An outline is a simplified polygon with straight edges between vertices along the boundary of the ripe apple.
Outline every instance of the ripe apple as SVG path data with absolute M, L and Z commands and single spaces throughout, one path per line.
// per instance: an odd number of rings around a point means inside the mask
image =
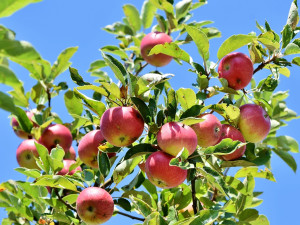
M 165 124 L 160 128 L 160 129 L 157 135 L 157 143 L 161 150 L 171 155 L 176 156 L 184 147 L 189 151 L 189 155 L 191 155 L 195 150 L 197 146 L 197 136 L 194 130 L 190 127 L 181 123 L 175 122 L 170 122 Z
M 176 166 L 171 166 L 169 165 L 170 161 L 174 157 L 161 151 L 158 151 L 153 153 L 147 158 L 145 166 L 145 171 L 150 182 L 159 187 L 164 188 L 172 188 L 177 186 L 184 182 L 187 176 L 187 170 L 182 169 Z
M 198 145 L 202 147 L 206 147 L 215 145 L 218 141 L 221 135 L 221 124 L 217 117 L 212 114 L 204 114 L 198 117 L 206 120 L 199 123 L 191 125 L 191 127 L 195 132 L 197 136 L 198 144 Z
M 15 134 L 19 137 L 23 139 L 28 139 L 28 137 L 30 134 L 25 132 L 25 131 L 22 130 L 19 124 L 19 123 L 15 117 L 12 117 L 11 124 Z M 34 115 L 34 113 L 30 111 L 26 111 L 26 114 L 29 119 L 29 120 L 33 121 L 31 119 Z M 35 123 L 33 123 L 33 126 L 35 127 L 39 126 Z
M 225 56 L 221 61 L 218 68 L 219 77 L 222 78 L 226 79 L 228 82 L 228 86 L 233 89 L 238 90 L 245 88 L 249 83 L 251 80 L 253 73 L 253 64 L 249 57 L 242 53 L 237 53 L 231 53 Z
M 40 139 L 40 143 L 44 145 L 49 151 L 49 153 L 53 147 L 54 149 L 58 143 L 65 151 L 65 152 L 69 150 L 71 146 L 72 142 L 72 135 L 69 129 L 65 126 L 61 124 L 52 124 L 47 127 L 42 134 Z
M 271 126 L 271 122 L 269 116 L 265 110 L 260 106 L 255 104 L 246 104 L 240 107 L 240 118 L 239 123 L 238 125 L 245 139 L 250 142 L 256 143 L 262 141 L 268 134 L 270 130 Z
M 71 171 L 69 171 L 70 168 L 72 164 L 77 163 L 75 162 L 77 161 L 73 160 L 66 159 L 64 160 L 63 161 L 64 166 L 62 170 L 57 173 L 57 175 L 72 175 L 77 171 L 82 171 L 81 167 L 79 166 L 73 170 Z
M 39 157 L 39 155 L 35 145 L 36 140 L 32 139 L 27 139 L 29 140 L 25 140 L 18 146 L 16 154 L 17 161 L 20 166 L 23 167 L 30 169 L 40 169 L 37 165 L 34 157 Z
M 239 130 L 232 126 L 227 124 L 223 124 L 222 126 L 221 135 L 219 142 L 223 139 L 227 138 L 231 138 L 234 141 L 238 140 L 239 141 L 245 143 L 245 140 L 242 134 Z M 242 146 L 231 153 L 226 155 L 222 155 L 221 157 L 223 160 L 228 161 L 234 160 L 239 158 L 242 157 L 246 149 L 246 146 Z
M 127 146 L 131 144 L 139 138 L 143 132 L 144 126 L 144 122 L 142 117 L 139 112 L 135 109 L 131 107 L 124 107 L 118 106 L 120 107 L 114 107 L 107 109 L 104 113 L 101 118 L 100 125 L 100 129 L 104 138 L 111 144 L 115 146 L 122 147 Z
M 79 143 L 78 147 L 78 151 L 79 157 L 85 164 L 93 168 L 97 169 L 98 167 L 97 154 L 98 156 L 98 147 L 105 142 L 105 140 L 100 130 L 93 130 L 88 133 L 83 137 Z M 108 157 L 110 158 L 116 155 L 116 153 L 107 153 Z
M 76 153 L 73 147 L 71 146 L 69 150 L 64 152 L 66 153 L 65 154 L 64 159 L 68 159 L 75 160 L 76 158 Z
M 157 54 L 154 54 L 150 56 L 148 55 L 152 48 L 156 45 L 161 44 L 173 42 L 170 36 L 163 32 L 151 32 L 144 37 L 141 42 L 141 54 L 145 61 L 152 65 L 157 67 L 161 67 L 166 65 L 170 63 L 172 59 L 172 57 L 161 53 Z
M 101 188 L 97 187 L 89 187 L 85 189 L 84 189 L 79 195 L 76 201 L 76 206 L 77 212 L 79 216 L 85 223 L 93 225 L 101 224 L 107 221 L 112 217 L 114 209 L 114 203 L 112 198 L 108 192 Z

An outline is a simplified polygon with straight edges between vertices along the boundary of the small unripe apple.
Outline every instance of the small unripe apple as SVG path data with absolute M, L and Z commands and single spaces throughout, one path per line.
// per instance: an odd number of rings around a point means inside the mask
M 172 57 L 161 53 L 158 54 L 148 55 L 153 47 L 160 44 L 163 44 L 172 42 L 172 40 L 170 36 L 165 33 L 161 32 L 151 32 L 144 37 L 141 42 L 141 54 L 145 61 L 152 65 L 157 67 L 161 67 L 166 65 L 170 63 L 172 59 Z
M 157 135 L 157 143 L 161 150 L 171 155 L 175 156 L 184 148 L 185 148 L 189 151 L 189 155 L 190 155 L 196 150 L 197 144 L 197 136 L 194 130 L 190 127 L 181 123 L 175 122 L 171 122 L 164 124 L 160 129 Z
M 30 134 L 22 130 L 19 123 L 15 117 L 12 117 L 11 124 L 13 128 L 15 134 L 19 137 L 23 139 L 29 139 L 27 138 L 31 135 Z M 39 126 L 31 120 L 34 115 L 34 113 L 30 111 L 26 111 L 26 114 L 29 119 L 30 120 L 33 122 L 33 126 L 35 127 Z
M 249 83 L 250 82 L 253 75 L 253 64 L 250 58 L 246 55 L 242 53 L 236 52 L 238 53 L 231 53 L 225 56 L 221 61 L 218 68 L 219 77 L 222 78 L 226 79 L 228 82 L 228 86 L 233 89 L 238 90 L 245 88 Z
M 69 150 L 64 152 L 66 153 L 65 154 L 64 159 L 68 159 L 75 160 L 76 158 L 76 153 L 73 147 L 71 146 Z
M 131 107 L 124 107 L 118 106 L 120 107 L 114 107 L 107 109 L 104 113 L 101 118 L 100 125 L 100 129 L 105 140 L 114 146 L 123 147 L 127 146 L 131 144 L 139 138 L 143 132 L 144 126 L 144 121 L 140 113 L 135 109 Z
M 234 141 L 238 140 L 239 141 L 245 143 L 245 140 L 242 134 L 239 130 L 232 126 L 227 124 L 223 124 L 222 126 L 221 135 L 219 142 L 223 139 L 228 138 L 232 139 Z M 226 155 L 222 155 L 221 158 L 226 161 L 229 161 L 237 159 L 243 156 L 244 153 L 246 149 L 246 146 L 242 146 L 231 153 Z
M 246 104 L 240 107 L 240 117 L 238 125 L 245 139 L 250 142 L 255 143 L 262 141 L 269 133 L 271 126 L 271 122 L 269 116 L 265 110 L 260 106 L 255 104 Z
M 40 143 L 44 145 L 49 151 L 49 153 L 53 147 L 54 149 L 57 145 L 58 144 L 63 148 L 65 152 L 69 150 L 71 146 L 72 142 L 72 135 L 69 129 L 65 126 L 61 124 L 52 124 L 47 127 L 42 134 L 40 139 Z
M 34 157 L 39 157 L 39 155 L 37 150 L 35 144 L 36 141 L 33 139 L 27 139 L 29 140 L 24 140 L 19 146 L 17 149 L 16 156 L 18 164 L 22 167 L 23 167 L 30 169 L 40 169 L 37 165 Z
M 198 145 L 202 147 L 206 147 L 215 145 L 218 141 L 221 135 L 221 124 L 217 117 L 212 114 L 205 114 L 198 117 L 206 120 L 199 123 L 191 125 L 191 127 L 195 132 L 197 135 Z
M 97 154 L 98 156 L 98 147 L 105 142 L 105 140 L 100 130 L 93 130 L 86 134 L 80 141 L 78 146 L 78 150 L 79 158 L 87 165 L 93 168 L 97 169 L 98 167 Z M 110 158 L 116 155 L 116 153 L 107 153 L 108 157 Z
M 177 186 L 184 182 L 187 176 L 187 170 L 182 169 L 176 166 L 171 166 L 169 165 L 170 161 L 174 157 L 161 151 L 158 151 L 153 153 L 147 158 L 145 166 L 145 171 L 150 182 L 154 184 L 156 186 L 163 188 L 172 188 Z
M 80 218 L 86 223 L 92 225 L 96 225 L 104 223 L 110 219 L 112 217 L 114 209 L 114 203 L 112 198 L 108 192 L 101 188 L 95 187 L 89 187 L 85 189 L 79 194 L 79 195 L 76 201 L 76 206 L 77 212 Z
M 79 166 L 73 170 L 71 171 L 69 171 L 70 168 L 72 164 L 76 163 L 76 161 L 72 160 L 65 159 L 67 160 L 63 160 L 63 162 L 64 166 L 62 170 L 57 173 L 57 175 L 72 175 L 77 171 L 82 171 L 81 167 Z

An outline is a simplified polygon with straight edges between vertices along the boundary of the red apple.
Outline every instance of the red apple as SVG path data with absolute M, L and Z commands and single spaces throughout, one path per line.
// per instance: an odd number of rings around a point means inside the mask
M 95 187 L 89 187 L 85 189 L 79 194 L 79 195 L 76 201 L 76 206 L 77 212 L 79 216 L 85 223 L 93 225 L 101 224 L 107 221 L 112 217 L 114 209 L 114 203 L 112 198 L 108 192 L 101 188 Z
M 249 57 L 246 55 L 242 53 L 231 53 L 227 55 L 221 60 L 221 61 L 218 68 L 219 77 L 222 78 L 226 79 L 228 82 L 228 86 L 236 90 L 239 90 L 244 88 L 248 85 L 251 80 L 253 73 L 253 64 Z
M 206 147 L 215 145 L 218 141 L 221 135 L 221 124 L 217 117 L 212 114 L 205 114 L 198 117 L 206 120 L 199 123 L 191 125 L 191 127 L 195 132 L 197 135 L 198 145 L 202 147 Z
M 145 166 L 146 162 L 142 161 L 144 162 L 140 162 L 138 165 L 140 169 L 144 172 L 145 172 Z
M 239 123 L 238 125 L 245 139 L 250 142 L 256 143 L 262 141 L 268 134 L 270 130 L 271 126 L 271 122 L 269 117 L 267 113 L 261 106 L 254 104 L 246 104 L 240 107 L 240 118 Z
M 111 144 L 115 146 L 122 147 L 127 146 L 131 144 L 139 138 L 143 132 L 144 126 L 144 122 L 142 117 L 139 112 L 135 109 L 131 107 L 123 107 L 114 107 L 106 110 L 101 118 L 100 125 L 100 129 L 104 138 Z
M 150 56 L 148 55 L 152 48 L 156 45 L 173 42 L 170 36 L 165 33 L 161 32 L 151 32 L 144 37 L 141 42 L 141 54 L 145 61 L 152 65 L 157 67 L 161 67 L 166 65 L 170 63 L 172 59 L 172 57 L 161 53 L 157 54 L 154 54 Z
M 28 133 L 27 133 L 21 129 L 20 125 L 19 124 L 19 123 L 15 117 L 12 117 L 11 123 L 15 134 L 19 137 L 23 139 L 29 139 L 27 138 L 31 135 Z M 31 120 L 34 115 L 34 113 L 30 111 L 26 111 L 26 114 L 28 118 L 32 121 L 33 120 Z M 39 126 L 35 123 L 33 123 L 33 126 L 35 127 Z
M 76 158 L 76 153 L 73 147 L 71 146 L 68 151 L 65 152 L 65 154 L 64 159 L 68 159 L 75 160 Z
M 223 139 L 228 138 L 232 139 L 234 141 L 238 140 L 239 141 L 245 143 L 245 140 L 242 134 L 239 130 L 232 126 L 227 124 L 223 124 L 222 127 L 221 136 L 219 142 Z M 246 149 L 246 146 L 242 146 L 231 153 L 226 155 L 222 155 L 221 158 L 224 160 L 229 161 L 237 159 L 243 156 L 244 153 Z
M 64 152 L 69 151 L 70 148 L 72 143 L 72 135 L 69 129 L 65 126 L 61 124 L 52 124 L 47 127 L 42 134 L 40 139 L 40 143 L 44 145 L 49 151 L 50 152 L 52 148 L 55 148 L 58 144 L 66 151 Z
M 93 130 L 88 133 L 83 137 L 79 143 L 78 147 L 78 151 L 79 157 L 85 164 L 93 168 L 97 169 L 98 167 L 97 154 L 98 156 L 98 147 L 105 142 L 105 140 L 100 130 Z M 116 153 L 107 153 L 108 157 L 110 158 L 116 155 Z
M 175 156 L 185 147 L 189 152 L 190 156 L 195 150 L 197 146 L 197 136 L 194 130 L 190 127 L 181 123 L 175 122 L 170 122 L 165 124 L 160 128 L 160 129 L 157 135 L 157 142 L 160 149 L 169 154 Z
M 38 151 L 37 150 L 35 144 L 36 141 L 33 139 L 27 139 L 29 140 L 24 140 L 19 146 L 17 149 L 16 156 L 18 163 L 21 167 L 24 167 L 30 169 L 40 169 L 37 165 L 34 157 L 39 157 Z
M 145 167 L 145 171 L 150 182 L 159 187 L 164 188 L 172 188 L 177 186 L 184 182 L 187 176 L 187 170 L 182 169 L 176 166 L 171 166 L 169 165 L 170 161 L 174 157 L 161 151 L 158 151 L 153 153 L 147 158 Z
M 57 173 L 57 175 L 72 175 L 77 171 L 82 171 L 81 167 L 79 166 L 73 170 L 71 171 L 69 171 L 70 168 L 72 164 L 76 163 L 76 161 L 75 160 L 71 160 L 65 159 L 67 160 L 63 160 L 63 162 L 64 166 L 62 170 Z

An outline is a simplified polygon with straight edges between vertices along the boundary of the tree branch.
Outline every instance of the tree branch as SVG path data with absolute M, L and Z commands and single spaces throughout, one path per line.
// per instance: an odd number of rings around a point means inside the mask
M 149 64 L 147 63 L 146 63 L 140 67 L 138 71 L 137 71 L 135 76 L 138 76 L 141 71 Z
M 195 183 L 196 179 L 195 177 L 194 180 L 193 178 L 191 182 L 192 190 L 192 199 L 193 203 L 192 203 L 194 214 L 195 215 L 196 215 L 198 210 L 197 211 L 197 206 L 196 191 L 196 187 Z
M 76 211 L 76 208 L 75 208 L 63 200 L 61 196 L 59 194 L 57 189 L 55 187 L 54 189 L 55 193 L 60 201 L 65 205 L 66 205 L 68 209 L 75 211 Z
M 133 219 L 141 221 L 144 221 L 146 219 L 142 218 L 133 216 L 129 214 L 118 211 L 117 210 L 117 214 L 119 214 L 130 218 Z
M 50 89 L 47 87 L 46 91 L 48 99 L 48 107 L 51 108 L 51 96 Z
M 270 59 L 268 60 L 263 62 L 253 71 L 253 75 L 257 72 L 262 69 L 268 64 L 274 61 L 277 57 L 275 55 Z

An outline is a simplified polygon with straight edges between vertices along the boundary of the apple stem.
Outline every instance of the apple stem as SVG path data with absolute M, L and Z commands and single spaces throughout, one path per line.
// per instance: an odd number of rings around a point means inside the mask
M 145 219 L 143 218 L 133 216 L 129 214 L 118 211 L 116 213 L 130 218 L 133 219 L 141 221 L 145 221 Z

